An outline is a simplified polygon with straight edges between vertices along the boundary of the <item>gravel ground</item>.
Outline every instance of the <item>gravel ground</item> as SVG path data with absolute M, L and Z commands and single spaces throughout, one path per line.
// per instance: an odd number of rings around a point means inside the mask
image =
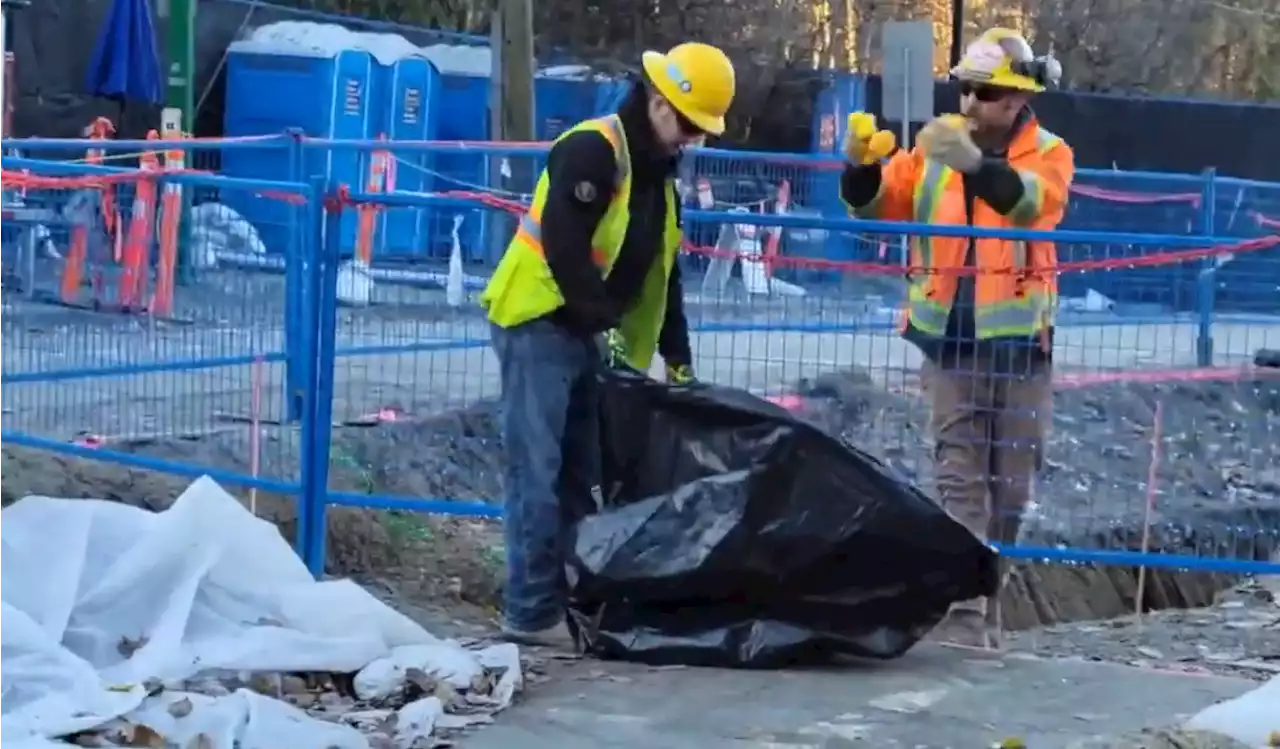
M 1067 657 L 1197 673 L 1212 673 L 1245 677 L 1263 681 L 1280 675 L 1280 576 L 1246 581 L 1217 595 L 1212 606 L 1189 609 L 1166 609 L 1110 619 L 1067 623 L 1007 632 L 1004 643 L 1008 650 L 1034 653 L 1048 657 Z

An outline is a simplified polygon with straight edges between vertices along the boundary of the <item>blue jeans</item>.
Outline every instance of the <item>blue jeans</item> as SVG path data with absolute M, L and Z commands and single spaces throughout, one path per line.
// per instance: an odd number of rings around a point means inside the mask
M 502 430 L 508 458 L 505 486 L 505 534 L 507 577 L 504 593 L 504 615 L 507 626 L 522 631 L 536 631 L 555 625 L 564 617 L 567 598 L 565 575 L 567 528 L 561 499 L 580 492 L 583 498 L 598 490 L 600 457 L 595 370 L 600 356 L 592 339 L 576 336 L 543 319 L 508 328 L 492 326 L 491 339 L 499 362 L 502 388 Z

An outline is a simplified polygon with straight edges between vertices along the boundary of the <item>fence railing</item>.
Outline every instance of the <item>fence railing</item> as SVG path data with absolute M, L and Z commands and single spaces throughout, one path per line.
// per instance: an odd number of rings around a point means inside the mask
M 1062 311 L 1054 355 L 1061 401 L 1072 402 L 1050 450 L 1051 478 L 1023 543 L 1004 549 L 1008 556 L 1240 571 L 1267 568 L 1279 529 L 1255 520 L 1263 513 L 1234 517 L 1225 498 L 1219 503 L 1203 499 L 1210 487 L 1192 487 L 1179 473 L 1179 462 L 1217 460 L 1181 442 L 1188 433 L 1206 434 L 1215 429 L 1213 411 L 1187 412 L 1154 439 L 1166 449 L 1154 482 L 1147 480 L 1154 426 L 1150 406 L 1204 385 L 1207 398 L 1221 398 L 1224 390 L 1245 397 L 1272 382 L 1271 372 L 1248 366 L 1200 367 L 1197 321 L 1154 316 L 1132 320 L 1128 325 L 1084 325 L 1089 312 Z M 703 379 L 772 397 L 854 369 L 862 386 L 847 405 L 859 414 L 839 424 L 847 438 L 925 484 L 933 477 L 917 378 L 920 353 L 879 325 L 887 311 L 801 284 L 797 293 L 775 294 L 765 302 L 746 297 L 695 298 L 687 307 L 694 332 L 695 369 Z M 1268 254 L 1280 239 L 1272 236 L 1218 246 L 1220 238 L 1183 234 L 978 229 L 750 213 L 731 220 L 767 228 L 821 229 L 828 233 L 989 237 L 1014 241 L 1054 241 L 1061 247 L 1102 243 L 1138 248 L 1138 256 L 1061 262 L 1061 279 L 1077 273 L 1132 273 L 1131 265 L 1201 273 L 1202 261 L 1231 252 L 1240 256 Z M 411 388 L 423 397 L 410 408 L 430 414 L 491 405 L 498 393 L 497 372 L 485 349 L 484 319 L 462 313 L 450 322 L 456 348 L 433 339 L 429 351 L 401 349 L 405 369 L 431 372 L 430 383 Z M 501 491 L 491 483 L 472 496 L 404 497 L 340 494 L 339 503 L 492 516 Z M 330 206 L 328 238 L 345 215 L 369 206 L 408 210 L 458 206 L 458 197 L 351 192 Z M 347 314 L 334 305 L 333 318 L 319 321 L 336 339 L 318 358 L 332 374 L 321 374 L 321 403 L 343 403 L 352 372 L 335 352 L 347 327 Z M 775 268 L 812 269 L 859 277 L 900 278 L 902 266 L 884 261 L 835 261 L 782 256 Z M 1242 361 L 1280 337 L 1280 325 L 1214 324 L 1229 345 L 1223 356 Z M 1272 452 L 1266 406 L 1259 400 L 1248 409 L 1261 442 L 1228 448 L 1253 470 L 1261 471 Z M 390 341 L 399 337 L 399 323 L 382 319 L 361 329 L 363 334 Z M 476 476 L 493 471 L 493 456 L 470 456 L 460 470 Z M 725 223 L 724 211 L 687 210 L 686 223 Z M 326 241 L 328 265 L 340 264 L 342 246 Z M 1159 542 L 1144 553 L 1137 548 L 1144 528 Z M 496 434 L 475 434 L 476 445 L 494 442 Z M 383 360 L 374 368 L 387 372 L 394 367 Z M 1084 422 L 1107 424 L 1101 433 Z M 1146 506 L 1157 502 L 1155 521 Z
M 403 173 L 406 158 L 483 153 L 496 174 L 479 183 L 375 193 L 356 180 L 269 180 L 186 173 L 139 178 L 137 170 L 5 158 L 4 257 L 31 286 L 5 289 L 3 383 L 6 387 L 3 442 L 251 487 L 300 497 L 298 549 L 314 571 L 325 561 L 325 509 L 329 504 L 500 517 L 496 366 L 488 350 L 488 324 L 471 299 L 493 258 L 464 234 L 471 219 L 500 247 L 542 152 L 526 147 L 416 145 L 391 149 Z M 1115 281 L 1114 310 L 1063 304 L 1054 354 L 1059 415 L 1047 456 L 1046 485 L 1025 539 L 1004 553 L 1029 559 L 1173 567 L 1240 573 L 1278 571 L 1270 559 L 1280 545 L 1280 497 L 1266 470 L 1280 463 L 1273 413 L 1280 405 L 1278 371 L 1248 365 L 1257 348 L 1280 348 L 1280 321 L 1263 313 L 1244 315 L 1206 309 L 1194 295 L 1236 262 L 1276 274 L 1280 237 L 1265 224 L 1195 223 L 1177 231 L 1068 229 L 1047 233 L 862 221 L 794 210 L 698 208 L 695 193 L 687 210 L 686 297 L 699 378 L 772 397 L 835 398 L 833 430 L 927 486 L 933 470 L 918 379 L 919 354 L 891 330 L 903 271 L 895 249 L 907 235 L 981 236 L 1058 244 L 1063 295 L 1075 278 L 1092 274 Z M 188 227 L 188 261 L 199 266 L 165 317 L 69 316 L 66 300 L 37 294 L 44 274 L 56 274 L 85 215 L 68 208 L 80 195 L 147 183 L 202 194 L 207 202 L 259 217 L 224 233 L 256 232 L 240 252 L 208 241 L 209 226 Z M 248 144 L 183 144 L 188 149 L 282 156 L 305 174 L 314 155 L 367 157 L 387 145 L 263 141 Z M 400 259 L 374 245 L 371 267 L 354 262 L 367 221 L 372 216 L 377 233 L 450 238 Z M 1264 196 L 1270 188 L 1206 176 L 1172 180 L 1202 189 L 1199 206 L 1222 206 L 1223 186 Z M 1130 298 L 1122 277 L 1162 268 L 1166 289 L 1156 305 Z M 110 247 L 98 246 L 103 275 L 88 297 L 100 301 L 121 285 Z M 869 254 L 831 257 L 798 250 L 858 244 Z M 741 281 L 716 282 L 716 261 L 741 266 Z M 718 238 L 730 227 L 738 238 L 731 243 L 697 240 L 707 225 Z M 811 176 L 826 178 L 829 169 L 800 158 Z M 247 423 L 272 435 L 253 442 Z M 195 452 L 182 447 L 197 441 L 216 447 Z M 1163 428 L 1152 416 L 1167 401 Z M 1259 196 L 1247 207 L 1265 217 Z M 783 238 L 772 254 L 768 236 Z

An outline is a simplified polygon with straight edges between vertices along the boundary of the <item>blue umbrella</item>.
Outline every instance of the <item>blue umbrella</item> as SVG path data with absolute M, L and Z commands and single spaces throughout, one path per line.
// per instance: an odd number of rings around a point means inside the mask
M 104 97 L 155 104 L 161 102 L 161 74 L 154 28 L 147 0 L 112 0 L 110 10 L 100 30 L 87 73 L 86 83 L 89 93 Z

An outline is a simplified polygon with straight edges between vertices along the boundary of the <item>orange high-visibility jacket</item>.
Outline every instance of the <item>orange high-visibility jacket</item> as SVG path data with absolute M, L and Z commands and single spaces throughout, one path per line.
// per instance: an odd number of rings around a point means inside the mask
M 979 270 L 975 282 L 974 329 L 979 340 L 1006 337 L 1034 337 L 1052 325 L 1057 303 L 1056 249 L 1052 242 L 980 238 L 975 240 L 974 262 Z M 1021 127 L 1009 145 L 1006 159 L 1021 177 L 1026 190 L 1020 203 L 1004 216 L 978 198 L 974 200 L 972 225 L 980 227 L 1054 230 L 1063 217 L 1074 172 L 1074 156 L 1068 144 L 1032 119 Z M 927 158 L 917 149 L 897 152 L 883 168 L 880 190 L 870 204 L 850 208 L 859 217 L 936 224 L 968 224 L 962 175 Z M 911 273 L 909 294 L 901 321 L 904 331 L 908 324 L 926 335 L 943 336 L 956 294 L 959 276 L 944 269 L 965 266 L 969 238 L 916 236 L 911 238 L 910 266 L 942 270 L 939 273 Z

